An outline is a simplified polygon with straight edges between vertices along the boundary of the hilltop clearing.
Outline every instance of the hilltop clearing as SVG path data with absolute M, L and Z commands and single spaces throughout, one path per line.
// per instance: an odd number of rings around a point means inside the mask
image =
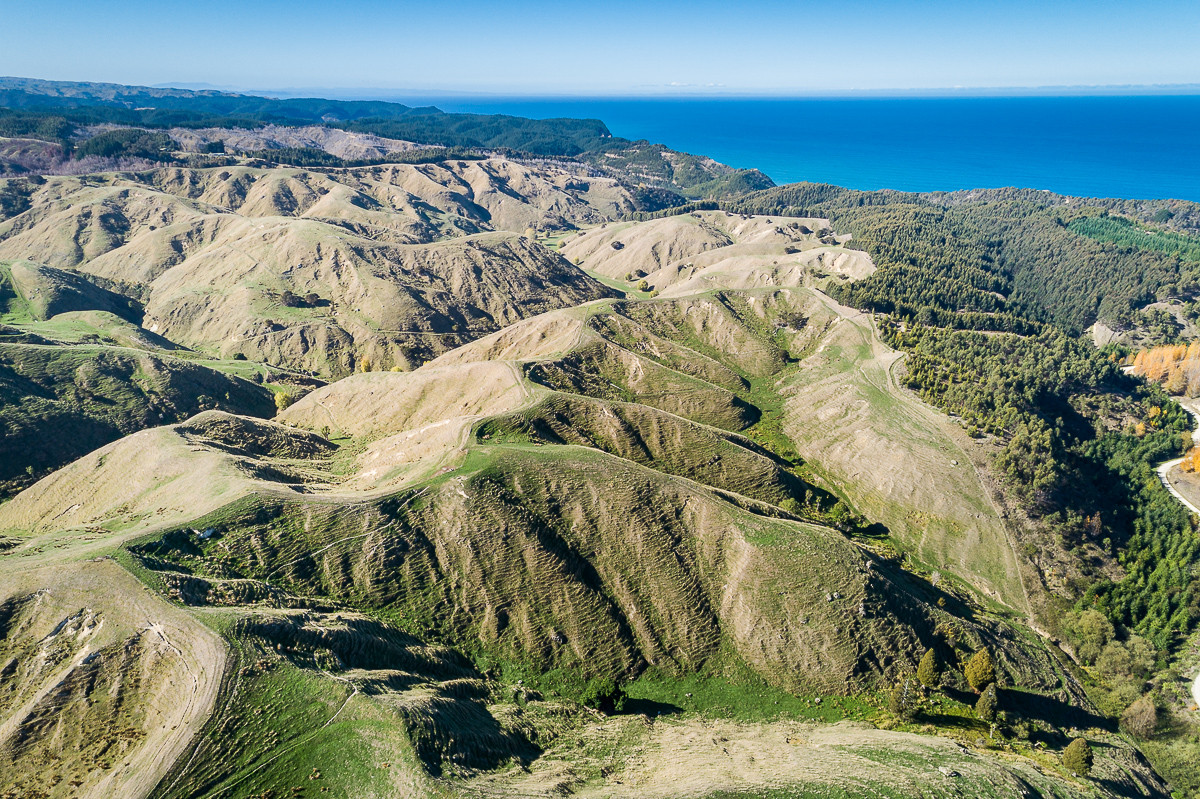
M 714 289 L 741 289 L 812 284 L 832 276 L 843 280 L 861 278 L 875 270 L 865 253 L 841 248 L 847 237 L 834 237 L 825 220 L 776 220 L 761 216 L 740 216 L 717 211 L 702 211 L 643 222 L 610 225 L 566 239 L 560 252 L 593 273 L 645 287 L 663 295 L 680 297 Z
M 316 149 L 345 160 L 361 160 L 380 159 L 392 154 L 409 152 L 420 147 L 416 143 L 316 125 L 293 127 L 268 125 L 255 129 L 203 128 L 199 129 L 173 128 L 166 132 L 184 150 L 203 153 L 215 149 L 211 146 L 220 142 L 222 152 L 251 152 L 274 149 L 295 148 Z

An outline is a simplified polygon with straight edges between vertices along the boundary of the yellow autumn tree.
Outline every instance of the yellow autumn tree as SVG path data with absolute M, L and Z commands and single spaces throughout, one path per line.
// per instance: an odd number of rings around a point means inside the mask
M 1166 392 L 1172 395 L 1181 395 L 1186 391 L 1187 383 L 1183 370 L 1178 363 L 1170 368 L 1166 379 L 1163 385 Z
M 1192 473 L 1197 472 L 1200 468 L 1200 447 L 1192 447 L 1184 456 L 1180 464 L 1181 471 Z

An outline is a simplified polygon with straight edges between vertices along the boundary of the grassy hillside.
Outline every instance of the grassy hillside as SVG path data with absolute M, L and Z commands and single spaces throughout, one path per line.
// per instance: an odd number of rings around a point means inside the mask
M 990 444 L 987 466 L 1002 486 L 1024 548 L 1059 599 L 1063 612 L 1046 616 L 1078 647 L 1081 663 L 1095 668 L 1094 692 L 1112 715 L 1124 713 L 1137 702 L 1161 709 L 1169 721 L 1141 732 L 1162 742 L 1152 748 L 1162 769 L 1184 775 L 1194 728 L 1185 684 L 1169 664 L 1190 650 L 1188 641 L 1200 622 L 1200 598 L 1193 575 L 1200 553 L 1194 545 L 1195 520 L 1163 487 L 1154 470 L 1157 463 L 1182 453 L 1190 438 L 1192 420 L 1160 390 L 1120 373 L 1118 351 L 1099 352 L 1073 335 L 1097 318 L 1118 328 L 1148 318 L 1139 308 L 1167 296 L 1190 298 L 1196 291 L 1194 264 L 1187 260 L 1188 205 L 1096 202 L 1019 192 L 937 195 L 866 193 L 803 184 L 752 196 L 742 208 L 787 212 L 806 216 L 821 211 L 852 230 L 880 269 L 869 278 L 838 289 L 838 298 L 863 309 L 888 312 L 886 340 L 909 355 L 906 382 L 925 399 L 960 418 L 968 434 Z M 1128 666 L 1122 655 L 1148 645 L 1155 666 Z M 1104 218 L 1102 209 L 1120 210 L 1140 220 L 1138 224 Z M 1089 644 L 1088 623 L 1101 625 L 1101 648 Z M 1179 783 L 1184 791 L 1197 789 L 1194 775 Z
M 263 386 L 175 358 L 117 347 L 91 346 L 60 347 L 47 344 L 0 344 L 0 482 L 6 496 L 40 476 L 122 436 L 150 426 L 179 421 L 211 407 L 255 416 L 270 416 L 276 411 L 271 392 Z
M 793 217 L 710 211 L 635 223 L 604 223 L 620 187 L 541 166 L 494 159 L 347 170 L 176 169 L 21 184 L 22 209 L 0 224 L 0 250 L 50 264 L 9 270 L 12 368 L 50 375 L 11 403 L 25 419 L 45 401 L 93 412 L 85 392 L 101 390 L 143 430 L 92 450 L 0 505 L 0 665 L 0 748 L 10 764 L 0 790 L 51 795 L 211 796 L 312 795 L 542 796 L 1009 795 L 1166 795 L 1166 787 L 1109 716 L 1111 663 L 1166 651 L 1187 594 L 1170 594 L 1177 573 L 1126 567 L 1170 605 L 1140 618 L 1125 587 L 1086 595 L 1126 626 L 1092 634 L 1098 615 L 1061 613 L 1077 583 L 1055 580 L 1029 531 L 1063 531 L 1049 549 L 1078 564 L 1073 524 L 1093 547 L 1098 521 L 1058 518 L 1035 502 L 1100 501 L 1104 480 L 1179 438 L 1179 414 L 1120 375 L 1113 363 L 1071 342 L 1041 315 L 1003 295 L 1016 281 L 973 234 L 901 256 L 914 227 L 879 225 L 871 242 L 851 240 L 820 212 Z M 142 373 L 205 375 L 270 396 L 254 379 L 286 379 L 280 364 L 343 378 L 311 390 L 269 421 L 199 406 L 151 420 L 123 390 L 158 385 Z M 1037 483 L 1065 452 L 1092 482 L 1074 496 Z M 1060 757 L 1071 737 L 1089 738 L 1097 759 L 1091 781 L 1071 776 Z M 987 650 L 1003 715 L 991 722 L 970 685 Z M 863 286 L 892 303 L 885 319 L 846 305 Z M 78 614 L 70 586 L 110 585 L 107 601 Z M 942 672 L 921 689 L 911 679 L 928 652 Z M 117 296 L 138 299 L 128 321 L 99 306 Z M 949 299 L 932 297 L 924 279 L 950 270 Z M 1147 433 L 1107 433 L 1133 414 L 1145 414 Z M 1163 528 L 1133 524 L 1151 550 Z M 57 716 L 50 697 L 65 697 L 80 712 Z M 60 593 L 48 608 L 37 599 L 40 585 Z M 410 348 L 416 334 L 447 340 Z M 947 232 L 947 212 L 925 231 Z
M 560 175 L 503 161 L 471 162 L 442 166 L 395 166 L 334 175 L 276 170 L 163 170 L 134 177 L 114 175 L 98 179 L 57 178 L 35 187 L 25 211 L 0 225 L 0 254 L 36 259 L 64 275 L 80 272 L 144 303 L 144 327 L 181 345 L 226 358 L 236 355 L 327 376 L 342 376 L 364 368 L 410 368 L 455 345 L 536 313 L 613 294 L 563 259 L 519 235 L 531 226 L 555 228 L 604 219 L 588 202 L 606 197 L 601 180 L 585 192 L 563 190 Z M 96 296 L 87 307 L 107 311 Z

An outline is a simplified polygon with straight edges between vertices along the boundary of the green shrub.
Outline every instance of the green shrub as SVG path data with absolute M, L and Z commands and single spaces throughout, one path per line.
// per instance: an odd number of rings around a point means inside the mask
M 899 720 L 909 722 L 915 719 L 919 710 L 919 698 L 912 680 L 906 678 L 891 690 L 888 697 L 888 703 L 889 711 Z
M 997 719 L 998 695 L 994 683 L 990 683 L 983 691 L 975 705 L 975 712 L 980 719 L 987 722 L 993 722 Z
M 593 678 L 586 682 L 578 697 L 580 703 L 606 713 L 620 712 L 624 709 L 626 698 L 624 691 L 612 678 Z
M 985 648 L 976 652 L 967 663 L 964 673 L 971 687 L 978 692 L 982 692 L 987 686 L 995 681 L 995 670 L 994 663 L 989 651 Z
M 940 685 L 941 670 L 934 650 L 932 648 L 926 650 L 919 664 L 917 672 L 917 677 L 921 684 L 928 688 L 936 688 Z
M 1072 741 L 1065 749 L 1062 758 L 1063 765 L 1073 773 L 1084 776 L 1090 773 L 1093 763 L 1093 755 L 1091 747 L 1085 739 L 1079 738 Z

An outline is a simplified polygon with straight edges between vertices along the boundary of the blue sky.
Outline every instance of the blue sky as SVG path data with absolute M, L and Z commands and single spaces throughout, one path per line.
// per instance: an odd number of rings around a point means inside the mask
M 565 2 L 392 2 L 346 1 L 231 2 L 4 0 L 0 74 L 56 79 L 145 84 L 196 82 L 257 89 L 304 87 L 549 94 L 782 93 L 921 88 L 1200 83 L 1200 2 L 1196 0 L 1036 0 L 909 0 L 905 2 L 742 2 Z

